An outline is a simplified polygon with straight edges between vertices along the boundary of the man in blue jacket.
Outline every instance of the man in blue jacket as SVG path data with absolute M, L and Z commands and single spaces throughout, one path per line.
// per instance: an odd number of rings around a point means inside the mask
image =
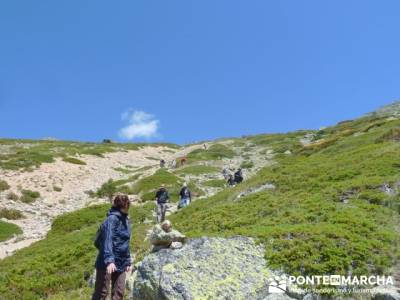
M 129 244 L 131 233 L 131 226 L 128 215 L 130 203 L 127 195 L 117 195 L 114 200 L 112 207 L 107 214 L 107 218 L 101 226 L 101 230 L 99 234 L 99 253 L 97 257 L 95 265 L 96 269 L 96 276 L 95 289 L 91 300 L 105 300 L 109 291 L 110 281 L 112 286 L 111 293 L 111 300 L 122 300 L 124 295 L 125 287 L 126 272 L 131 272 L 131 260 Z

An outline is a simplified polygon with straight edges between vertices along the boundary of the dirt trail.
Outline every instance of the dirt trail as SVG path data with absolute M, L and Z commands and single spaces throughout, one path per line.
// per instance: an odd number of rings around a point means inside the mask
M 245 180 L 250 178 L 256 174 L 262 168 L 269 165 L 274 164 L 274 152 L 272 149 L 264 147 L 254 147 L 252 151 L 248 153 L 246 157 L 243 156 L 239 148 L 232 147 L 234 141 L 230 140 L 217 142 L 232 148 L 236 151 L 236 155 L 233 159 L 224 158 L 218 161 L 213 161 L 201 162 L 199 164 L 213 166 L 219 168 L 221 171 L 213 173 L 194 175 L 192 174 L 184 176 L 185 182 L 193 182 L 205 192 L 203 196 L 193 198 L 193 201 L 195 201 L 210 197 L 221 191 L 223 188 L 208 187 L 203 184 L 206 181 L 214 179 L 225 179 L 222 175 L 222 169 L 227 168 L 232 173 L 240 167 L 244 161 L 251 161 L 254 165 L 251 169 L 243 170 Z M 196 145 L 193 145 L 184 149 L 184 150 L 176 154 L 183 156 L 192 151 L 198 149 L 203 148 L 203 144 Z M 166 216 L 176 213 L 178 210 L 178 202 L 174 203 L 169 203 Z M 207 147 L 215 143 L 215 142 L 211 143 L 207 143 Z M 157 218 L 154 213 L 154 218 Z M 249 144 L 245 145 L 249 147 Z

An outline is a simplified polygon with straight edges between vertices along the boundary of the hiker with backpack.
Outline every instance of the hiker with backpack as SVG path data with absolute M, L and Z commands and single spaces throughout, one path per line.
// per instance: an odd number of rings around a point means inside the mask
M 185 182 L 180 192 L 180 201 L 178 207 L 178 208 L 182 208 L 187 206 L 190 204 L 191 200 L 191 193 L 188 187 L 186 182 Z
M 230 175 L 229 173 L 227 182 L 228 186 L 235 186 L 236 184 L 236 180 L 235 182 L 234 177 L 231 173 Z
M 183 167 L 187 162 L 187 157 L 181 157 L 180 160 L 180 167 Z
M 164 184 L 163 183 L 160 188 L 156 193 L 157 211 L 157 222 L 160 223 L 164 221 L 167 208 L 167 204 L 169 201 L 169 194 Z
M 161 159 L 160 162 L 160 168 L 164 168 L 166 163 L 164 159 Z
M 130 204 L 129 199 L 127 195 L 120 194 L 115 197 L 111 208 L 107 214 L 107 217 L 98 230 L 96 236 L 94 244 L 99 250 L 95 265 L 96 269 L 96 279 L 94 291 L 92 296 L 92 300 L 102 300 L 106 299 L 109 291 L 109 287 L 111 282 L 111 300 L 122 300 L 124 295 L 125 289 L 126 272 L 130 273 L 132 270 L 131 263 L 130 248 L 129 246 L 131 234 L 131 226 L 128 215 Z
M 223 176 L 225 180 L 228 180 L 230 175 L 229 171 L 225 168 L 224 168 L 221 173 L 222 173 Z
M 240 168 L 235 172 L 234 177 L 234 179 L 236 183 L 237 184 L 241 183 L 243 180 L 243 176 L 242 169 Z

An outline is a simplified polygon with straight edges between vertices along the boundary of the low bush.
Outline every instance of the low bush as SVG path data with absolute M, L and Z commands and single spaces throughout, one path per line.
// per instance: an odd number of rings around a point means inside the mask
M 22 230 L 16 225 L 11 223 L 5 222 L 4 222 L 0 220 L 0 242 L 7 240 L 18 234 L 22 234 Z M 1 292 L 0 295 L 2 295 Z M 1 275 L 1 270 L 0 273 Z
M 9 192 L 6 197 L 7 197 L 8 200 L 12 200 L 15 201 L 19 200 L 19 196 L 13 192 Z
M 10 187 L 6 181 L 2 180 L 0 180 L 0 192 L 4 191 L 9 189 Z
M 65 163 L 66 162 L 74 164 L 82 165 L 86 165 L 86 162 L 83 161 L 73 157 L 65 157 L 62 159 Z
M 188 160 L 191 161 L 203 161 L 220 160 L 224 158 L 232 158 L 235 156 L 235 152 L 226 146 L 221 144 L 215 144 L 211 146 L 206 150 L 204 149 L 197 149 L 191 152 L 187 155 Z
M 191 175 L 200 175 L 204 174 L 213 173 L 219 172 L 219 169 L 215 167 L 211 166 L 199 165 L 194 165 L 192 166 L 188 166 L 180 169 L 175 173 L 182 175 L 190 174 Z
M 21 196 L 19 199 L 21 201 L 25 203 L 31 203 L 35 201 L 40 197 L 40 193 L 36 191 L 26 190 L 28 189 L 23 189 L 21 192 L 22 195 Z
M 95 193 L 96 196 L 99 197 L 107 197 L 110 199 L 112 199 L 113 195 L 116 193 L 117 189 L 117 188 L 113 180 L 111 179 L 110 179 L 100 187 Z
M 24 218 L 24 216 L 19 210 L 13 209 L 2 208 L 1 210 L 0 208 L 0 218 L 5 218 L 9 220 L 15 220 Z
M 391 128 L 375 140 L 377 141 L 375 142 L 393 141 L 399 142 L 400 140 L 400 129 L 398 128 Z
M 221 188 L 226 186 L 226 181 L 222 179 L 211 179 L 213 180 L 209 180 L 204 182 L 203 183 L 204 186 L 213 187 Z
M 251 161 L 243 161 L 240 166 L 240 168 L 245 169 L 250 169 L 254 167 L 254 163 Z

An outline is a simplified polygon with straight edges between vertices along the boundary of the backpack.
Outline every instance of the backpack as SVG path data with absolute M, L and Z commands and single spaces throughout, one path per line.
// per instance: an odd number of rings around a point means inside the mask
M 184 190 L 183 194 L 185 198 L 189 198 L 190 194 L 189 189 L 186 187 Z
M 102 248 L 101 247 L 102 237 L 103 237 L 104 225 L 107 219 L 99 226 L 99 227 L 95 235 L 94 242 L 94 246 L 98 249 Z
M 159 197 L 158 200 L 159 203 L 163 203 L 167 202 L 168 194 L 166 190 L 164 190 Z

